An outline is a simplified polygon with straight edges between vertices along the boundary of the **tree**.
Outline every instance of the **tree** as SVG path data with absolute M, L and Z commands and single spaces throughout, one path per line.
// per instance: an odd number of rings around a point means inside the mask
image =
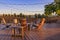
M 31 15 L 28 15 L 29 18 L 31 18 Z
M 14 17 L 16 17 L 16 13 L 14 13 Z
M 52 14 L 50 13 L 54 13 L 56 10 L 56 5 L 54 3 L 50 3 L 52 4 L 45 5 L 45 15 L 47 16 Z
M 7 15 L 10 16 L 10 14 Z
M 19 15 L 16 16 L 19 17 Z
M 5 16 L 5 14 L 2 15 Z
M 41 14 L 38 14 L 38 18 L 41 18 Z
M 21 16 L 24 18 L 26 18 L 26 16 L 24 15 Z
M 38 15 L 37 14 L 33 15 L 36 17 L 34 18 L 38 18 Z
M 20 13 L 20 17 L 24 16 L 22 15 L 24 14 Z
M 57 10 L 57 13 L 59 17 L 60 15 L 60 10 Z

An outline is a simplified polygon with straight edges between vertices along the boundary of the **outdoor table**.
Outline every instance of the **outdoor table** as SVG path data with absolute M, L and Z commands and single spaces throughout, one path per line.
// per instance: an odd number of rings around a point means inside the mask
M 16 36 L 21 37 L 19 36 L 21 35 L 22 39 L 24 38 L 24 27 L 18 26 L 13 26 L 11 27 L 13 30 L 13 35 L 11 36 L 16 37 Z M 16 31 L 15 30 L 17 29 L 21 29 L 21 34 L 18 34 L 20 35 L 16 35 Z

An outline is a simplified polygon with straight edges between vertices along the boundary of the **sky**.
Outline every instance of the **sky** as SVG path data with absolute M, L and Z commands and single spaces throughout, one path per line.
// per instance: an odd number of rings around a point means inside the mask
M 16 13 L 17 14 L 22 13 L 28 15 L 35 15 L 33 14 L 37 13 L 40 14 L 38 13 L 43 14 L 44 12 L 44 6 L 53 2 L 55 1 L 53 0 L 0 0 L 0 14 L 11 14 Z

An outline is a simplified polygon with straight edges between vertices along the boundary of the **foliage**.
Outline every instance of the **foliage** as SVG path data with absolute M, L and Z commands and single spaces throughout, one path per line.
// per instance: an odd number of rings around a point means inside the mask
M 60 10 L 57 10 L 57 13 L 60 17 Z
M 52 15 L 50 14 L 56 11 L 56 5 L 54 3 L 50 3 L 52 4 L 45 5 L 45 15 L 47 15 L 45 16 Z

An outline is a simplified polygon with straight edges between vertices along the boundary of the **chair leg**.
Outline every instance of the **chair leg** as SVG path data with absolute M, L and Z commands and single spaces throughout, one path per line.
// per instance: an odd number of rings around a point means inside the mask
M 22 34 L 22 40 L 24 40 L 24 27 L 22 27 L 22 32 L 21 30 Z

